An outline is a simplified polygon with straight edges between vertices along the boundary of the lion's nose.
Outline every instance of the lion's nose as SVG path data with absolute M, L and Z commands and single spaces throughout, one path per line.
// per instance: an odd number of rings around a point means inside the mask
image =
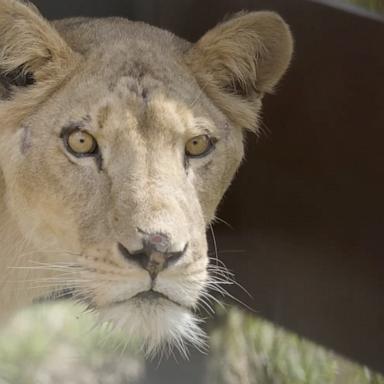
M 119 242 L 118 246 L 120 252 L 126 260 L 135 262 L 143 268 L 148 271 L 152 279 L 155 279 L 158 274 L 169 266 L 177 262 L 185 253 L 188 246 L 188 242 L 182 250 L 176 251 L 171 250 L 172 246 L 168 236 L 158 233 L 153 234 L 145 234 L 143 241 L 143 248 L 137 251 L 131 252 L 123 245 Z

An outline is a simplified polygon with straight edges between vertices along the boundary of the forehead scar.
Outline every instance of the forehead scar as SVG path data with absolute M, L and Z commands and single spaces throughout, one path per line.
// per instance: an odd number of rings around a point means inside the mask
M 22 154 L 26 154 L 26 152 L 30 149 L 31 145 L 31 138 L 30 129 L 27 127 L 23 127 L 22 135 L 21 140 L 20 149 Z
M 110 107 L 111 106 L 107 105 L 103 107 L 98 111 L 97 120 L 97 122 L 99 129 L 103 129 L 108 118 L 110 113 Z
M 141 93 L 141 97 L 142 97 L 145 103 L 149 102 L 148 101 L 148 94 L 149 92 L 147 88 L 143 88 Z

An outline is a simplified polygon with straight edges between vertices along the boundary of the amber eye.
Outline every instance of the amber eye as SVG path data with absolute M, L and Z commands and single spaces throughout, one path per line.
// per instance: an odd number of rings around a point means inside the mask
M 202 157 L 206 155 L 213 149 L 214 145 L 214 143 L 212 139 L 207 135 L 201 135 L 195 137 L 188 141 L 185 148 L 185 152 L 187 156 L 192 157 Z
M 66 144 L 68 148 L 74 155 L 81 156 L 89 156 L 95 154 L 97 150 L 98 146 L 96 141 L 94 137 L 88 133 L 80 130 L 76 130 L 64 136 L 65 137 Z

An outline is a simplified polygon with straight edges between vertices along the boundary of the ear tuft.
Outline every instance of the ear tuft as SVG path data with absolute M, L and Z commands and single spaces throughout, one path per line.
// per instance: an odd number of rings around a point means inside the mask
M 271 92 L 287 69 L 292 55 L 293 47 L 293 40 L 289 28 L 282 18 L 273 12 L 256 12 L 246 13 L 242 12 L 209 31 L 187 52 L 185 57 L 187 64 L 194 73 L 200 85 L 207 93 L 229 116 L 235 124 L 241 127 L 253 130 L 257 130 L 257 119 L 261 96 L 265 93 Z
M 74 54 L 70 48 L 51 24 L 41 16 L 37 9 L 30 3 L 26 1 L 10 0 L 0 0 L 0 76 L 2 85 L 7 87 L 14 86 L 26 86 L 31 84 L 35 81 L 38 82 L 52 79 L 61 71 L 65 70 Z

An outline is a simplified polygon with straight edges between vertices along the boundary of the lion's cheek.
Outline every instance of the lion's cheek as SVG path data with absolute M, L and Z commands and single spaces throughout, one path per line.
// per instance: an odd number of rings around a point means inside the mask
M 10 209 L 17 222 L 20 229 L 26 238 L 31 239 L 35 246 L 44 248 L 51 247 L 65 247 L 65 249 L 73 248 L 76 249 L 79 243 L 78 234 L 78 224 L 76 218 L 71 209 L 67 206 L 66 201 L 54 194 L 45 193 L 35 188 L 26 188 L 25 184 L 19 184 L 15 183 L 12 189 L 7 195 L 7 203 Z

